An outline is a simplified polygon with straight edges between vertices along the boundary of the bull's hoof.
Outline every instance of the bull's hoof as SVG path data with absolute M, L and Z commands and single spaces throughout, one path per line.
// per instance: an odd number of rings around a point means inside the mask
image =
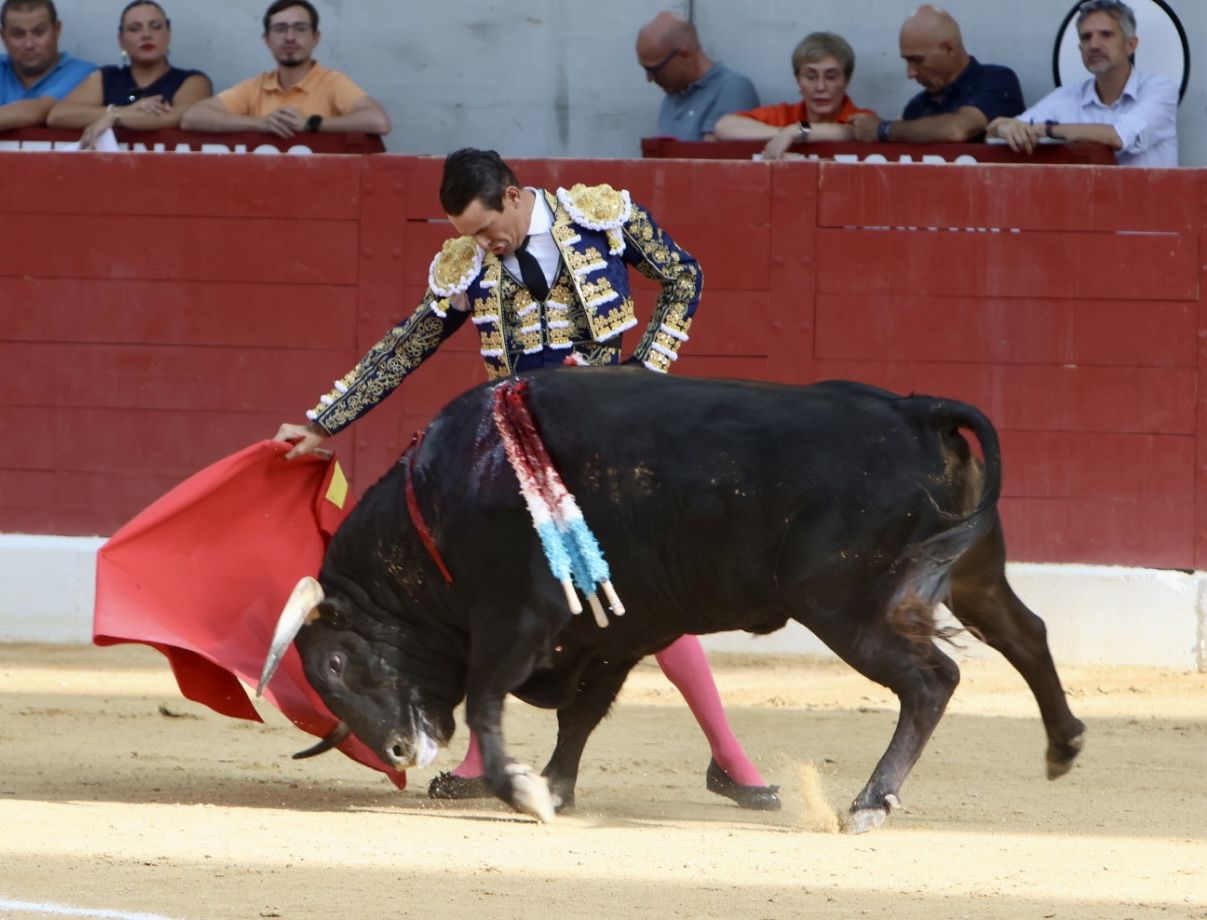
M 552 800 L 557 814 L 568 814 L 573 812 L 575 807 L 575 796 L 573 792 L 566 794 L 552 794 Z
M 861 834 L 880 827 L 886 821 L 888 814 L 887 809 L 881 809 L 865 808 L 850 813 L 843 827 L 844 831 L 851 834 Z
M 551 780 L 546 775 L 545 779 L 548 785 L 552 801 L 557 814 L 567 814 L 573 812 L 575 805 L 575 791 L 573 787 L 566 788 L 567 784 L 563 785 L 557 781 Z
M 1060 744 L 1050 743 L 1046 753 L 1046 761 L 1047 779 L 1052 780 L 1060 778 L 1069 772 L 1084 745 L 1084 732 L 1083 732 Z
M 884 807 L 876 808 L 862 808 L 851 810 L 843 827 L 844 831 L 851 834 L 861 834 L 880 827 L 884 824 L 890 812 L 901 807 L 899 798 L 895 795 L 889 794 L 884 797 Z
M 447 800 L 484 798 L 492 795 L 484 777 L 463 777 L 447 772 L 440 772 L 431 782 L 428 789 L 429 798 Z
M 525 765 L 513 763 L 507 765 L 506 770 L 509 776 L 511 788 L 510 804 L 518 811 L 531 815 L 543 823 L 549 823 L 554 819 L 555 811 L 553 799 L 546 779 Z
M 779 787 L 775 785 L 763 786 L 752 786 L 738 784 L 728 776 L 716 761 L 712 759 L 706 772 L 706 787 L 709 791 L 729 798 L 737 803 L 740 807 L 752 810 L 775 811 L 780 810 L 781 804 L 778 794 Z

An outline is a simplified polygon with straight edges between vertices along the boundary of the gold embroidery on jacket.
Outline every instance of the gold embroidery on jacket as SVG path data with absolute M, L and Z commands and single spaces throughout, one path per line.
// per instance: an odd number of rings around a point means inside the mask
M 444 323 L 433 311 L 432 302 L 435 298 L 431 293 L 409 319 L 390 330 L 351 371 L 344 375 L 307 415 L 328 431 L 337 431 L 357 418 L 391 392 L 441 344 L 444 330 Z

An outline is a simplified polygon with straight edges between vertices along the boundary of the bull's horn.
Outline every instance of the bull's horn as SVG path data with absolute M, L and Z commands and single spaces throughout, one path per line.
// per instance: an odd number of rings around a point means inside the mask
M 350 727 L 341 720 L 332 731 L 312 747 L 292 755 L 292 759 L 303 759 L 321 754 L 337 746 L 345 740 L 351 732 Z
M 312 611 L 324 598 L 324 592 L 318 581 L 312 577 L 304 576 L 296 585 L 287 602 L 277 623 L 256 692 L 257 697 L 261 696 L 264 688 L 275 673 L 287 649 Z

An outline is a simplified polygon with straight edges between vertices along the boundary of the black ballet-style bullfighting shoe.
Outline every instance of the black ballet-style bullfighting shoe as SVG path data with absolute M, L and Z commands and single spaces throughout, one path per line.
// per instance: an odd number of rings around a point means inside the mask
M 469 799 L 490 797 L 491 793 L 484 777 L 465 778 L 448 772 L 440 772 L 430 783 L 428 791 L 429 797 L 435 799 Z
M 729 798 L 736 802 L 740 807 L 752 810 L 776 811 L 781 809 L 781 802 L 778 793 L 779 785 L 760 786 L 740 785 L 728 776 L 716 761 L 712 758 L 706 773 L 706 787 L 709 791 Z

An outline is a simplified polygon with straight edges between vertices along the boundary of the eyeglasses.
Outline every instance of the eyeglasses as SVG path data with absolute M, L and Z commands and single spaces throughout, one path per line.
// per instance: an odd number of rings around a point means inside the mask
M 287 23 L 281 22 L 272 24 L 269 28 L 269 31 L 274 34 L 280 36 L 284 35 L 291 31 L 296 34 L 301 35 L 306 35 L 312 31 L 312 25 L 308 22 L 297 21 L 299 22 Z
M 155 20 L 145 24 L 146 30 L 153 32 L 163 32 L 167 27 L 167 23 L 160 20 Z M 128 34 L 138 34 L 144 31 L 144 23 L 137 22 L 124 25 L 121 29 Z
M 664 59 L 657 64 L 652 66 L 642 65 L 645 71 L 649 77 L 656 77 L 658 73 L 678 55 L 680 54 L 681 49 L 676 48 L 669 53 Z

